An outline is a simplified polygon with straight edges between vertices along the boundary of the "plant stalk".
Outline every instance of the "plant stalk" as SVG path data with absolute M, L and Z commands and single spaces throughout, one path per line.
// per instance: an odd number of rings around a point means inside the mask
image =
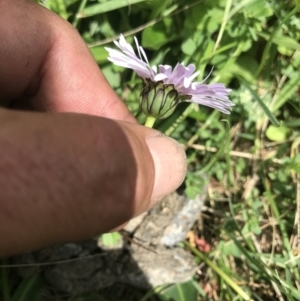
M 146 120 L 145 125 L 146 127 L 153 128 L 153 126 L 156 120 L 156 118 L 152 116 L 148 116 Z

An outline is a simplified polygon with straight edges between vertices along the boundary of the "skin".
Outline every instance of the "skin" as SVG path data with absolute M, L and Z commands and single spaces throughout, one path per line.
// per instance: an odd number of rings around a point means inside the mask
M 108 231 L 118 226 L 151 207 L 169 193 L 175 190 L 183 181 L 186 169 L 184 152 L 175 141 L 164 136 L 159 132 L 139 125 L 124 104 L 110 87 L 80 36 L 72 26 L 54 14 L 31 1 L 23 0 L 0 0 L 0 35 L 1 39 L 0 48 L 0 186 L 0 257 L 36 250 L 43 247 L 66 242 L 83 240 Z

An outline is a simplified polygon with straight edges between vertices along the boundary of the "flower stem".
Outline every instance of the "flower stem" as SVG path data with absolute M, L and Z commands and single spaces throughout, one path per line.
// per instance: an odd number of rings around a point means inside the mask
M 153 128 L 153 126 L 156 120 L 156 118 L 152 116 L 148 116 L 146 120 L 145 125 L 146 127 Z

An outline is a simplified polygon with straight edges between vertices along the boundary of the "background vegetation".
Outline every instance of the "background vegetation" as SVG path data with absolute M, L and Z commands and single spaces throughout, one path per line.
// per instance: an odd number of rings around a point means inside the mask
M 167 64 L 174 65 L 178 62 L 195 63 L 203 78 L 214 68 L 208 82 L 221 82 L 233 90 L 230 97 L 235 104 L 231 115 L 227 116 L 208 108 L 185 104 L 180 105 L 171 117 L 157 123 L 155 127 L 181 142 L 186 149 L 189 165 L 185 188 L 186 193 L 191 197 L 200 192 L 202 173 L 208 177 L 208 198 L 202 218 L 202 227 L 196 226 L 192 232 L 209 246 L 210 251 L 206 252 L 192 240 L 184 246 L 188 252 L 193 251 L 199 264 L 199 271 L 191 281 L 182 285 L 158 288 L 146 293 L 132 290 L 126 294 L 110 293 L 110 300 L 184 300 L 300 300 L 300 179 L 298 175 L 300 168 L 300 88 L 300 25 L 299 2 L 290 0 L 204 0 L 200 1 L 182 0 L 45 0 L 42 4 L 69 21 L 78 29 L 111 84 L 142 124 L 146 120 L 139 108 L 139 98 L 142 82 L 133 72 L 115 66 L 107 61 L 105 46 L 113 47 L 112 42 L 122 32 L 130 43 L 135 35 L 146 51 L 151 64 Z M 93 295 L 89 294 L 77 300 L 106 300 L 101 292 Z M 40 287 L 38 280 L 31 287 Z M 24 284 L 24 290 L 30 286 Z

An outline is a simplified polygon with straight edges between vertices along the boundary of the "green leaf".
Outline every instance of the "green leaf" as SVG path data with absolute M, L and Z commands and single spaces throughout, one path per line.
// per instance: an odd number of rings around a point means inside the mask
M 241 250 L 240 250 L 239 246 L 238 246 L 232 241 L 226 242 L 221 240 L 217 247 L 218 251 L 219 249 L 223 255 L 232 256 L 237 257 L 235 258 L 240 258 L 242 254 Z
M 292 56 L 294 52 L 294 51 L 284 46 L 278 46 L 277 50 L 278 50 L 279 53 L 285 56 Z
M 299 118 L 297 119 L 292 119 L 285 122 L 284 123 L 283 125 L 287 127 L 293 128 L 294 127 L 300 127 L 300 120 Z
M 275 35 L 273 38 L 272 42 L 277 45 L 283 47 L 293 50 L 299 50 L 300 48 L 300 44 L 294 39 L 290 37 L 281 35 Z M 270 39 L 271 35 L 272 34 L 262 33 L 258 33 L 258 35 L 259 35 L 265 39 L 267 41 Z
M 168 35 L 166 27 L 163 23 L 158 23 L 153 26 L 149 27 L 148 27 L 143 31 L 142 36 L 142 46 L 149 49 L 158 50 L 165 44 L 170 40 L 172 39 L 173 35 L 172 33 Z
M 273 13 L 271 6 L 265 1 L 261 0 L 261 1 L 252 3 L 245 8 L 245 11 L 248 17 L 252 18 L 256 18 L 267 17 L 271 16 Z
M 231 10 L 229 15 L 228 17 L 230 20 L 233 16 L 241 11 L 245 11 L 246 8 L 246 11 L 249 6 L 251 7 L 259 5 L 262 1 L 263 0 L 241 0 L 243 1 L 239 1 L 234 5 L 232 10 Z
M 121 238 L 121 234 L 120 236 L 119 232 L 113 232 L 111 233 L 106 233 L 101 235 L 101 239 L 103 244 L 104 245 L 108 247 L 113 247 L 117 245 Z
M 284 126 L 278 127 L 276 127 L 272 125 L 270 125 L 266 131 L 266 135 L 269 140 L 274 141 L 283 141 L 285 140 L 291 135 L 292 131 L 288 128 Z
M 98 14 L 102 14 L 106 12 L 122 8 L 123 7 L 129 6 L 137 3 L 145 1 L 146 0 L 112 0 L 104 3 L 101 3 L 89 6 L 83 9 L 82 11 L 78 13 L 77 17 L 80 18 L 84 18 L 93 16 Z
M 154 19 L 160 16 L 161 15 L 165 12 L 172 2 L 172 0 L 152 0 L 151 3 L 152 12 L 149 18 L 152 19 Z
M 42 295 L 45 285 L 44 281 L 40 274 L 38 274 L 24 279 L 19 286 L 13 296 L 11 301 L 37 301 L 41 300 Z
M 98 47 L 94 47 L 90 48 L 90 50 L 95 60 L 99 63 L 107 62 L 108 53 L 104 48 L 103 46 L 96 46 Z
M 199 294 L 198 290 L 195 285 L 194 280 L 190 280 L 190 281 L 184 283 L 178 284 L 174 284 L 167 288 L 161 292 L 159 294 L 160 299 L 164 301 L 197 301 L 198 295 Z
M 250 69 L 245 66 L 240 65 L 235 62 L 229 62 L 225 67 L 225 71 L 234 75 L 242 77 L 243 79 L 249 83 L 253 83 L 255 80 L 253 74 Z
M 255 217 L 251 217 L 248 222 L 249 223 L 249 227 L 250 231 L 257 235 L 260 235 L 262 231 L 260 227 L 258 219 Z
M 185 186 L 186 184 L 185 192 L 189 199 L 195 199 L 196 195 L 199 194 L 201 195 L 206 192 L 202 191 L 204 190 L 207 183 L 207 178 L 203 175 L 201 173 L 189 172 L 188 170 L 186 177 Z
M 113 72 L 111 66 L 106 66 L 101 69 L 105 76 L 108 81 L 113 88 L 117 88 L 120 87 L 121 78 L 119 73 Z
M 56 13 L 62 17 L 63 19 L 67 20 L 68 16 L 69 16 L 67 12 L 65 2 L 62 0 L 47 0 L 49 1 L 45 1 L 45 2 L 43 5 L 52 11 Z
M 273 39 L 275 38 L 282 26 L 284 24 L 294 15 L 297 13 L 300 8 L 300 4 L 299 4 L 295 7 L 294 7 L 292 11 L 286 15 L 277 27 L 273 29 L 269 39 L 268 40 L 262 55 L 262 57 L 259 68 L 258 68 L 256 73 L 255 75 L 257 78 L 260 74 L 265 65 L 267 60 L 270 53 L 271 47 L 272 42 L 273 44 Z
M 236 62 L 238 66 L 237 67 L 241 69 L 241 74 L 243 74 L 247 73 L 246 79 L 247 78 L 249 78 L 251 83 L 255 81 L 255 79 L 253 76 L 253 75 L 258 67 L 257 61 L 252 57 L 248 55 L 241 55 L 237 60 Z
M 195 30 L 197 29 L 202 30 L 204 27 L 206 23 L 208 16 L 208 9 L 205 5 L 201 5 L 193 8 L 193 10 L 189 11 L 188 12 L 188 18 L 185 19 L 184 24 L 184 28 L 187 29 L 191 29 Z
M 193 39 L 190 38 L 188 39 L 184 42 L 183 43 L 181 46 L 182 51 L 187 55 L 189 55 L 189 56 L 193 54 L 196 49 L 196 45 Z
M 224 12 L 222 9 L 216 8 L 214 8 L 209 11 L 208 19 L 204 22 L 202 22 L 202 28 L 207 30 L 210 33 L 212 33 L 216 31 L 219 27 L 221 23 L 223 18 Z

